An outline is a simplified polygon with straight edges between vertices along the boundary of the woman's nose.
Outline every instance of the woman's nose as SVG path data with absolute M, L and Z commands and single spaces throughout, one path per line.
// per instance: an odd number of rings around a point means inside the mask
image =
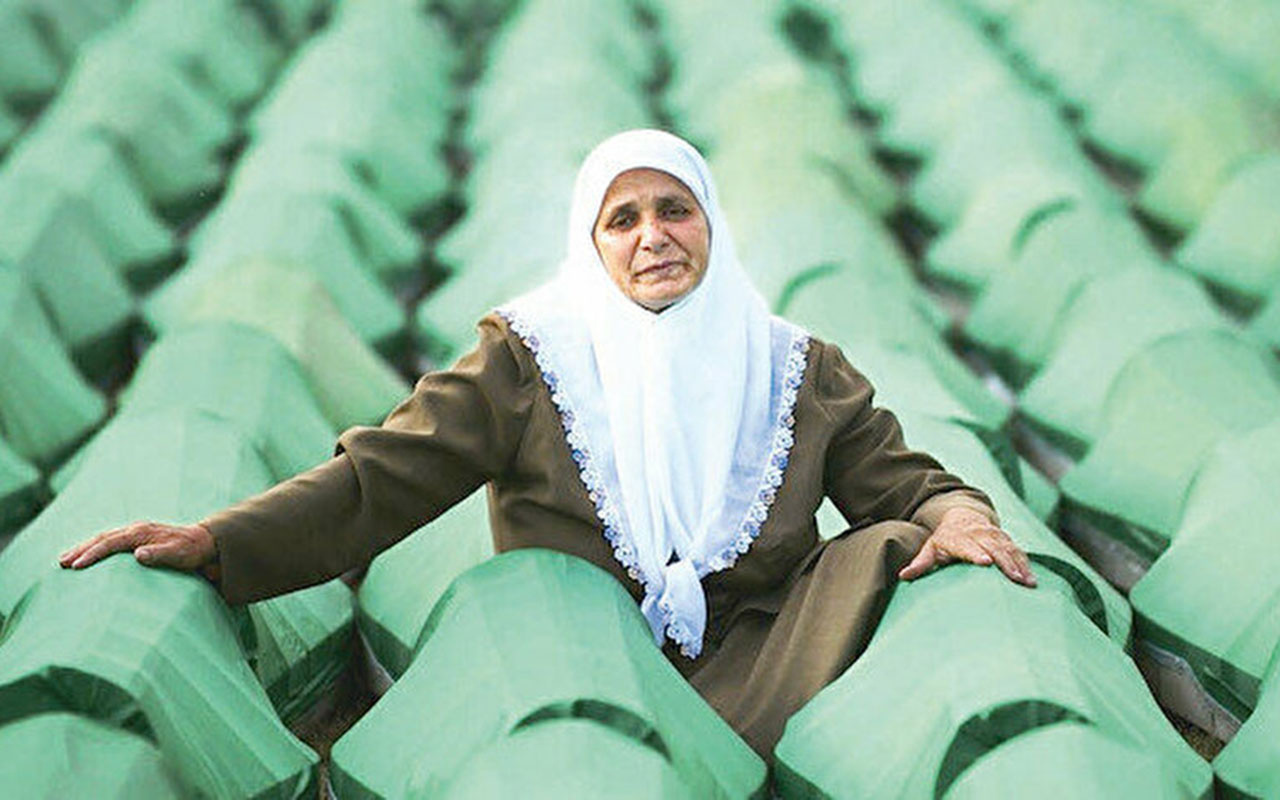
M 660 220 L 653 218 L 642 222 L 640 231 L 641 237 L 641 246 L 655 251 L 663 249 L 670 242 L 670 237 Z

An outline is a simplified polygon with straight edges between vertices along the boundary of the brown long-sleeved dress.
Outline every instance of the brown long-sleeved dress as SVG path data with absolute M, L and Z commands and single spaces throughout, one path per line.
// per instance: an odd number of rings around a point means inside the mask
M 782 485 L 756 541 L 732 568 L 703 578 L 709 613 L 703 652 L 696 660 L 685 659 L 669 644 L 665 653 L 705 698 L 760 753 L 768 757 L 788 717 L 851 664 L 869 640 L 901 567 L 912 557 L 945 510 L 961 504 L 996 519 L 988 501 L 923 454 L 906 449 L 899 426 L 890 412 L 872 407 L 872 388 L 834 346 L 814 339 L 794 410 L 794 442 Z M 380 428 L 356 427 L 340 436 L 338 457 L 206 520 L 219 549 L 222 593 L 230 603 L 249 602 L 326 580 L 368 560 L 487 482 L 495 550 L 542 546 L 581 557 L 611 572 L 639 601 L 644 589 L 616 562 L 566 443 L 559 416 L 532 355 L 503 319 L 493 314 L 480 321 L 480 345 L 449 370 L 427 374 Z M 818 538 L 814 512 L 829 495 L 853 528 L 830 542 Z

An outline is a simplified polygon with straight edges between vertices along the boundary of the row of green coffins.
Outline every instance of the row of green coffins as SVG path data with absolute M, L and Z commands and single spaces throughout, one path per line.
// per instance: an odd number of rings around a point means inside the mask
M 923 214 L 947 227 L 926 255 L 925 265 L 933 275 L 974 291 L 1020 259 L 1038 266 L 1045 253 L 1033 253 L 1026 243 L 1034 223 L 1068 203 L 1119 207 L 1113 192 L 1081 153 L 1068 126 L 1060 119 L 1052 101 L 1029 90 L 968 19 L 941 3 L 921 0 L 903 9 L 875 4 L 839 10 L 834 17 L 845 22 L 855 60 L 854 82 L 859 101 L 881 114 L 880 145 L 925 162 L 911 189 L 912 202 Z M 1179 180 L 1200 195 L 1194 233 L 1178 253 L 1178 261 L 1214 282 L 1246 310 L 1277 294 L 1257 323 L 1260 333 L 1280 342 L 1276 319 L 1280 314 L 1280 252 L 1275 249 L 1275 156 L 1273 146 L 1252 145 L 1201 176 L 1192 166 L 1212 159 L 1179 155 L 1182 177 L 1163 175 L 1152 181 L 1155 190 L 1174 191 Z M 1078 279 L 1081 269 L 1095 274 L 1119 260 L 1132 261 L 1132 243 L 1143 244 L 1135 229 L 1118 240 L 1116 232 L 1090 250 L 1103 252 L 1103 268 L 1093 268 L 1079 245 L 1068 252 L 1084 264 L 1067 272 Z M 1013 282 L 1000 296 L 1017 299 L 1026 282 Z M 1095 8 L 1106 4 L 1089 3 L 1093 13 L 1129 13 Z M 1038 15 L 1055 2 L 1032 3 Z M 906 48 L 883 43 L 909 41 Z M 1029 346 L 1043 346 L 1043 340 L 1033 338 Z M 1063 5 L 1057 15 L 1072 13 Z
M 265 88 L 282 56 L 297 42 L 321 4 L 313 0 L 249 3 L 227 0 L 200 4 L 195 11 L 177 0 L 138 0 L 113 24 L 84 44 L 65 84 L 38 122 L 25 131 L 0 167 L 0 256 L 24 272 L 50 315 L 55 330 L 82 368 L 95 376 L 109 371 L 123 358 L 125 333 L 136 311 L 129 286 L 154 280 L 177 256 L 177 239 L 157 210 L 178 219 L 213 193 L 222 178 L 223 151 L 238 134 L 237 112 Z M 85 5 L 43 3 L 32 19 L 56 7 Z
M 61 490 L 52 504 L 0 554 L 0 614 L 5 620 L 0 649 L 0 687 L 8 725 L 45 712 L 68 711 L 126 729 L 151 741 L 183 791 L 222 797 L 261 796 L 296 797 L 314 791 L 315 756 L 289 734 L 280 721 L 297 719 L 326 695 L 349 658 L 353 617 L 350 591 L 338 581 L 229 612 L 212 587 L 197 577 L 139 567 L 123 555 L 82 573 L 56 567 L 56 553 L 96 531 L 142 519 L 191 522 L 325 457 L 334 436 L 292 360 L 277 342 L 262 332 L 226 323 L 198 326 L 164 337 L 146 355 L 116 417 L 53 481 Z M 48 779 L 47 770 L 32 769 L 32 781 Z
M 449 177 L 439 150 L 450 113 L 453 52 L 439 23 L 400 0 L 341 4 L 329 26 L 307 44 L 284 70 L 279 83 L 254 111 L 249 122 L 250 145 L 232 173 L 223 199 L 188 241 L 192 257 L 182 271 L 147 300 L 148 321 L 162 330 L 180 322 L 191 297 L 226 269 L 247 258 L 267 256 L 304 264 L 327 290 L 347 320 L 363 340 L 386 348 L 401 334 L 406 316 L 387 285 L 401 282 L 422 262 L 424 246 L 404 218 L 427 213 L 448 191 Z
M 993 787 L 1057 786 L 1078 796 L 1208 797 L 1211 772 L 1167 724 L 1123 650 L 1107 636 L 1107 609 L 1087 579 L 1068 565 L 1036 554 L 1039 589 L 1018 588 L 994 571 L 959 566 L 899 588 L 870 648 L 851 670 L 793 718 L 778 749 L 777 791 L 785 797 L 986 797 Z M 499 556 L 467 572 L 440 594 L 439 572 L 427 572 L 433 588 L 413 595 L 441 594 L 430 615 L 416 612 L 413 658 L 385 697 L 334 746 L 332 776 L 337 797 L 471 797 L 516 786 L 536 796 L 562 796 L 567 787 L 609 787 L 623 764 L 631 778 L 614 788 L 628 797 L 763 797 L 764 766 L 695 695 L 658 651 L 632 600 L 614 580 L 594 567 L 559 553 L 525 550 Z M 463 545 L 482 533 L 462 530 L 476 516 L 475 507 L 437 529 L 428 528 L 398 546 L 397 563 L 409 551 L 443 553 L 442 539 Z M 393 592 L 362 587 L 362 622 L 391 608 Z M 1119 785 L 1106 769 L 1129 759 L 1140 762 Z M 369 575 L 383 583 L 394 571 L 422 583 L 421 571 L 409 576 L 396 564 Z M 433 562 L 443 570 L 460 569 L 465 558 Z M 424 730 L 421 719 L 438 720 Z

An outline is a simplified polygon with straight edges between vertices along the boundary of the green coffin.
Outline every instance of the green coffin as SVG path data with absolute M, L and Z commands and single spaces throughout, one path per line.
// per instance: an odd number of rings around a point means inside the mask
M 1280 217 L 1280 154 L 1274 153 L 1242 165 L 1223 186 L 1193 232 L 1179 247 L 1176 257 L 1179 264 L 1232 294 L 1237 300 L 1256 303 L 1280 282 L 1280 225 L 1275 224 Z
M 359 338 L 335 307 L 327 291 L 304 267 L 274 259 L 250 259 L 228 267 L 192 297 L 178 316 L 181 325 L 218 321 L 237 323 L 266 332 L 282 344 L 302 369 L 318 405 L 333 427 L 340 430 L 356 424 L 378 424 L 410 391 L 409 384 Z
M 333 746 L 331 774 L 335 793 L 343 798 L 436 796 L 465 771 L 467 761 L 526 727 L 555 724 L 555 718 L 570 717 L 597 723 L 664 753 L 692 797 L 758 797 L 765 780 L 765 765 L 697 695 L 658 650 L 633 598 L 610 575 L 572 556 L 541 550 L 518 550 L 490 560 L 459 578 L 436 606 L 428 622 L 419 651 L 410 668 L 357 724 Z M 596 758 L 577 759 L 581 770 L 611 770 Z
M 121 396 L 120 415 L 132 415 L 167 408 L 201 409 L 235 422 L 258 449 L 275 480 L 284 480 L 331 457 L 336 437 L 333 428 L 321 412 L 298 365 L 281 344 L 264 331 L 231 323 L 209 322 L 184 328 L 162 337 L 148 350 Z
M 0 365 L 0 433 L 17 454 L 30 461 L 48 467 L 60 460 L 94 429 L 107 413 L 106 401 L 101 394 L 81 377 L 51 327 L 35 294 L 22 274 L 0 262 Z
M 196 576 L 142 567 L 127 555 L 117 555 L 85 572 L 61 570 L 50 573 L 28 591 L 6 620 L 0 650 L 0 726 L 46 712 L 70 711 L 137 733 L 155 742 L 173 772 L 184 785 L 205 796 L 224 798 L 298 798 L 314 795 L 318 757 L 284 728 L 245 659 L 230 616 L 211 585 Z
M 134 316 L 134 299 L 101 240 L 99 224 L 88 205 L 76 198 L 69 198 L 57 185 L 35 183 L 20 196 L 0 193 L 0 259 L 11 262 L 23 273 L 41 301 L 59 338 L 82 365 L 94 371 L 105 370 L 114 361 L 112 351 Z
M 122 35 L 132 38 L 138 48 L 145 48 L 159 55 L 175 69 L 186 73 L 222 106 L 231 109 L 241 107 L 256 98 L 266 87 L 281 56 L 281 49 L 270 38 L 259 17 L 243 4 L 234 0 L 209 0 L 195 5 L 176 0 L 137 0 L 122 23 Z
M 685 785 L 666 754 L 647 744 L 592 720 L 555 718 L 530 725 L 482 750 L 466 764 L 441 797 L 450 800 L 490 800 L 513 797 L 541 800 L 606 797 L 618 800 L 692 800 L 696 796 Z M 407 795 L 426 797 L 413 777 Z
M 192 523 L 238 500 L 269 488 L 274 479 L 239 423 L 201 409 L 176 407 L 137 411 L 118 416 L 87 449 L 70 481 L 57 498 L 0 555 L 0 619 L 8 615 L 27 588 L 62 571 L 55 563 L 58 553 L 98 532 L 140 520 L 154 520 L 179 524 Z M 247 656 L 281 716 L 291 720 L 314 705 L 346 666 L 351 652 L 354 620 L 350 590 L 336 581 L 247 606 L 247 615 L 236 613 Z
M 980 291 L 994 276 L 1011 267 L 1019 252 L 1022 233 L 1039 218 L 1081 200 L 1085 190 L 1070 176 L 1037 165 L 1004 172 L 977 191 L 957 222 L 932 242 L 924 257 L 924 267 L 933 277 L 971 292 Z
M 1027 732 L 989 752 L 978 760 L 955 782 L 944 796 L 945 800 L 1015 800 L 1029 797 L 1054 798 L 1058 800 L 1131 800 L 1141 798 L 1169 800 L 1190 800 L 1194 795 L 1165 769 L 1157 757 L 1123 738 L 1108 734 L 1097 727 L 1077 722 L 1061 722 Z
M 783 798 L 940 798 L 986 755 L 1039 729 L 1072 721 L 1091 725 L 1125 750 L 1147 752 L 1178 785 L 1183 797 L 1208 798 L 1211 787 L 1211 770 L 1166 721 L 1132 662 L 1079 612 L 1066 585 L 1042 569 L 1039 589 L 1031 590 L 1015 585 L 995 570 L 956 565 L 897 588 L 874 639 L 858 661 L 790 720 L 776 751 L 775 785 Z
M 1138 267 L 1160 268 L 1158 260 L 1141 232 L 1120 207 L 1077 204 L 1033 223 L 1024 234 L 1025 239 L 1012 265 L 991 280 L 971 308 L 963 329 L 965 336 L 979 346 L 1012 364 L 1014 373 L 1033 370 L 1044 362 L 1057 342 L 1062 316 L 1078 289 L 1092 277 Z
M 0 555 L 0 617 L 7 616 L 29 586 L 60 570 L 55 561 L 60 552 L 101 531 L 147 519 L 190 525 L 217 510 L 269 487 L 273 481 L 257 452 L 234 423 L 198 410 L 168 409 L 123 420 L 104 429 L 71 481 L 55 499 Z
M 179 323 L 192 303 L 222 279 L 227 270 L 248 259 L 288 260 L 305 268 L 326 290 L 353 330 L 373 346 L 387 345 L 404 329 L 405 314 L 389 289 L 378 281 L 353 232 L 345 223 L 342 208 L 321 194 L 292 194 L 273 187 L 258 187 L 252 194 L 238 192 L 228 196 L 206 220 L 192 239 L 192 260 L 176 275 L 150 296 L 146 303 L 146 316 L 158 329 L 169 330 Z
M 1051 105 L 1035 96 L 1012 94 L 988 105 L 985 115 L 964 117 L 915 179 L 911 189 L 912 204 L 927 217 L 947 227 L 959 220 L 980 189 L 1006 172 L 1028 167 L 1058 172 L 1084 188 L 1094 197 L 1105 196 L 1105 186 L 1081 153 L 1065 124 Z
M 840 345 L 855 367 L 867 372 L 879 390 L 893 396 L 889 403 L 890 408 L 931 406 L 940 409 L 956 405 L 963 409 L 962 416 L 970 416 L 990 428 L 999 429 L 1009 417 L 1009 408 L 992 394 L 941 338 L 927 315 L 932 311 L 925 296 L 917 291 L 901 291 L 869 271 L 860 273 L 849 269 L 834 269 L 794 287 L 780 312 L 819 336 Z M 917 390 L 910 390 L 911 373 L 895 381 L 895 371 L 916 372 L 922 363 L 929 371 Z M 930 404 L 930 397 L 938 397 L 938 404 Z
M 253 649 L 249 652 L 254 672 L 279 716 L 286 723 L 292 723 L 327 698 L 350 661 L 355 636 L 354 599 L 350 590 L 341 580 L 335 579 L 326 583 L 248 605 L 249 616 L 253 626 Z
M 1273 662 L 1261 691 L 1260 699 L 1252 714 L 1233 738 L 1214 760 L 1213 766 L 1220 785 L 1218 797 L 1224 800 L 1260 800 L 1280 796 L 1280 718 L 1280 657 L 1273 657 Z
M 1129 359 L 1112 383 L 1104 405 L 1098 437 L 1084 459 L 1072 468 L 1059 483 L 1065 499 L 1105 517 L 1122 520 L 1150 534 L 1136 545 L 1153 557 L 1164 547 L 1179 522 L 1189 484 L 1212 447 L 1223 438 L 1280 419 L 1280 383 L 1272 357 L 1239 335 L 1223 331 L 1190 331 L 1161 338 Z
M 359 589 L 359 626 L 377 660 L 393 676 L 403 675 L 412 661 L 424 627 L 436 603 L 456 577 L 492 555 L 493 548 L 488 516 L 487 491 L 477 491 L 452 509 L 376 557 L 370 565 Z
M 1078 457 L 1098 435 L 1106 393 L 1127 360 L 1160 337 L 1180 331 L 1199 329 L 1226 329 L 1230 324 L 1197 281 L 1171 270 L 1158 270 L 1139 267 L 1088 279 L 1064 311 L 1056 335 L 1057 342 L 1045 364 L 1019 395 L 1019 412 L 1052 439 L 1062 443 Z
M 68 713 L 54 712 L 28 717 L 0 727 L 0 784 L 10 796 L 34 800 L 60 800 L 77 797 L 91 797 L 113 800 L 144 798 L 159 800 L 179 800 L 183 793 L 156 747 L 142 736 L 103 724 L 91 718 Z
M 917 413 L 899 414 L 908 446 L 933 455 L 946 469 L 987 494 L 999 514 L 1002 527 L 1018 545 L 1031 555 L 1034 572 L 1050 572 L 1070 584 L 1082 612 L 1121 648 L 1127 648 L 1133 623 L 1131 610 L 1125 599 L 1037 517 L 1020 496 L 1009 476 L 1011 472 L 1021 477 L 1020 463 L 1010 458 L 1012 447 L 994 452 L 971 425 Z
M 177 246 L 174 234 L 153 213 L 143 192 L 117 148 L 104 139 L 91 136 L 61 136 L 48 129 L 41 129 L 40 134 L 26 137 L 7 162 L 0 176 L 0 195 L 13 195 L 13 202 L 22 203 L 42 186 L 58 187 L 51 195 L 75 199 L 72 205 L 85 219 L 84 226 L 112 266 L 131 282 L 140 281 L 174 253 Z M 34 215 L 26 218 L 27 225 L 39 226 L 42 218 Z M 53 214 L 55 206 L 47 206 L 44 212 Z
M 119 30 L 98 35 L 84 51 L 55 102 L 45 112 L 40 123 L 61 134 L 104 136 L 117 144 L 150 199 L 163 206 L 179 206 L 193 200 L 199 192 L 208 191 L 221 181 L 222 171 L 218 150 L 234 136 L 236 124 L 229 111 L 201 93 L 188 77 L 165 62 L 161 56 L 139 48 Z

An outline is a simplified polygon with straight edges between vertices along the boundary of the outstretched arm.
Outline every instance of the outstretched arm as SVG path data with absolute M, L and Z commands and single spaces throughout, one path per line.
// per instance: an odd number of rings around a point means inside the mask
M 101 534 L 64 553 L 60 560 L 65 567 L 83 568 L 115 552 L 132 551 L 142 564 L 202 572 L 216 580 L 229 603 L 250 602 L 327 580 L 363 563 L 505 471 L 520 441 L 528 406 L 528 391 L 536 375 L 502 321 L 492 316 L 482 321 L 480 345 L 451 368 L 423 376 L 413 392 L 380 427 L 357 427 L 341 435 L 337 457 L 192 526 L 140 523 Z

